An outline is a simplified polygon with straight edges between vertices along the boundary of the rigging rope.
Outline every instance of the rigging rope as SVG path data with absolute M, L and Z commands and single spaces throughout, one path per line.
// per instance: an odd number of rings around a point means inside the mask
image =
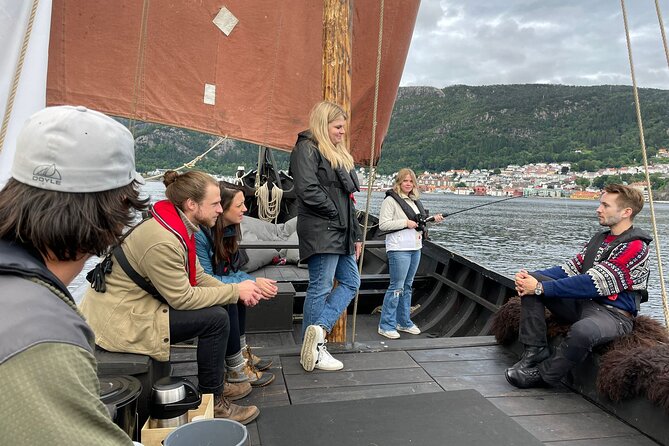
M 24 35 L 22 44 L 17 61 L 17 65 L 13 76 L 10 90 L 5 107 L 5 111 L 3 117 L 2 124 L 0 128 L 0 152 L 2 152 L 11 115 L 23 66 L 24 65 L 25 57 L 30 39 L 36 14 L 38 8 L 39 0 L 33 0 L 31 10 Z
M 137 108 L 139 99 L 140 89 L 143 82 L 147 35 L 148 31 L 148 21 L 150 0 L 143 0 L 140 33 L 137 62 L 135 74 L 131 115 L 128 127 L 132 134 L 135 135 L 135 121 L 137 117 Z
M 360 276 L 362 273 L 362 269 L 364 258 L 366 240 L 368 225 L 372 186 L 375 182 L 376 170 L 374 165 L 376 137 L 378 103 L 381 65 L 384 18 L 384 11 L 385 1 L 381 0 L 380 5 L 379 29 L 378 38 L 376 67 L 375 88 L 374 94 L 373 113 L 372 132 L 368 180 L 367 195 L 363 228 L 362 247 L 358 265 Z M 357 290 L 355 296 L 353 312 L 352 333 L 352 345 L 355 346 L 357 311 L 359 296 L 359 290 Z
M 172 170 L 177 171 L 177 172 L 186 168 L 193 168 L 197 162 L 198 162 L 211 151 L 219 145 L 228 138 L 227 135 L 225 137 L 221 137 L 207 150 L 203 153 L 199 155 L 189 162 L 185 163 L 181 166 L 175 169 L 169 169 Z M 145 178 L 147 181 L 161 178 L 164 175 L 162 174 L 157 175 Z
M 639 131 L 646 181 L 648 192 L 650 213 L 656 251 L 657 257 L 658 268 L 665 321 L 665 325 L 669 324 L 669 307 L 667 301 L 662 265 L 661 253 L 656 221 L 650 180 L 646 147 L 645 142 L 643 124 L 642 120 L 633 60 L 626 9 L 624 0 L 621 0 L 621 5 L 623 16 L 624 24 L 630 68 L 633 87 L 633 92 L 637 122 Z M 659 7 L 656 2 L 656 6 L 660 23 L 662 23 L 661 17 L 659 11 Z
M 668 67 L 669 67 L 669 50 L 667 45 L 667 41 L 662 16 L 658 0 L 655 0 L 656 12 L 658 19 L 661 34 L 662 38 L 663 46 Z
M 255 195 L 257 199 L 258 207 L 258 219 L 265 221 L 272 221 L 277 225 L 281 207 L 281 203 L 284 191 L 273 183 L 272 186 L 271 193 L 267 182 L 261 186 L 256 188 Z

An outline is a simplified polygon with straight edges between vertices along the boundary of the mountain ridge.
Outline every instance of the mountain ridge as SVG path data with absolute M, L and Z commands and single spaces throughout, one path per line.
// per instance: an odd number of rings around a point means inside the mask
M 407 165 L 417 171 L 440 171 L 459 168 L 499 168 L 511 164 L 522 164 L 534 162 L 571 162 L 573 170 L 596 170 L 603 167 L 617 167 L 641 163 L 642 158 L 632 92 L 630 86 L 575 86 L 536 84 L 511 84 L 507 85 L 473 86 L 458 85 L 441 88 L 423 86 L 415 87 L 400 87 L 378 167 L 379 173 L 391 173 Z M 136 158 L 139 170 L 146 171 L 162 168 L 175 168 L 206 151 L 217 140 L 215 136 L 148 123 L 137 123 L 135 135 L 137 144 Z M 648 156 L 654 156 L 659 148 L 669 146 L 669 116 L 666 112 L 669 105 L 669 90 L 649 89 L 639 89 Z M 232 175 L 239 164 L 250 170 L 257 164 L 257 145 L 235 141 L 226 141 L 197 164 L 198 168 L 221 175 Z M 280 168 L 287 169 L 289 155 L 282 152 L 275 152 Z

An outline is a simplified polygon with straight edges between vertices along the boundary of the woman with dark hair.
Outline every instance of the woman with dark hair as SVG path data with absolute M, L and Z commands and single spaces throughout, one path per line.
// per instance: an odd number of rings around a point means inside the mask
M 238 247 L 241 236 L 240 224 L 246 211 L 243 192 L 231 183 L 219 182 L 221 204 L 223 211 L 212 228 L 200 226 L 200 232 L 196 233 L 196 252 L 204 271 L 224 283 L 237 283 L 247 280 L 254 280 L 266 298 L 274 297 L 278 291 L 274 280 L 263 278 L 255 278 L 240 269 L 245 260 Z M 272 361 L 259 358 L 251 353 L 246 343 L 245 329 L 246 307 L 242 304 L 237 303 L 225 306 L 228 312 L 230 323 L 230 331 L 225 357 L 227 381 L 231 383 L 249 382 L 253 387 L 260 387 L 270 384 L 275 378 L 273 374 L 265 371 L 271 366 Z
M 379 229 L 388 232 L 385 239 L 389 267 L 390 283 L 384 298 L 378 333 L 388 339 L 396 339 L 400 337 L 399 331 L 415 335 L 420 334 L 420 329 L 410 320 L 410 311 L 413 281 L 420 260 L 424 228 L 419 227 L 419 221 L 428 217 L 419 198 L 419 192 L 415 173 L 410 168 L 403 168 L 397 174 L 393 187 L 386 192 L 386 197 L 382 203 L 379 215 Z M 444 217 L 440 214 L 436 214 L 433 221 L 440 222 Z
M 356 261 L 361 251 L 361 231 L 356 218 L 353 195 L 359 188 L 353 159 L 347 148 L 345 139 L 347 115 L 341 107 L 330 102 L 320 102 L 313 107 L 309 120 L 309 130 L 299 134 L 295 148 L 291 155 L 290 168 L 298 201 L 297 231 L 299 240 L 300 261 L 308 263 L 309 281 L 303 311 L 303 342 L 300 361 L 305 371 L 311 371 L 315 368 L 323 370 L 340 370 L 344 365 L 329 354 L 325 345 L 325 334 L 330 332 L 343 311 L 345 311 L 360 285 L 360 278 Z M 333 279 L 339 283 L 333 289 Z

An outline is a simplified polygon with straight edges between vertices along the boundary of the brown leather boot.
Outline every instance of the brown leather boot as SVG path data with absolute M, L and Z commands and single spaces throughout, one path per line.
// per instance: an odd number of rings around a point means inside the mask
M 246 376 L 248 381 L 252 387 L 262 387 L 270 384 L 274 381 L 275 377 L 272 373 L 265 371 L 265 372 L 257 370 L 255 367 L 248 362 L 246 362 L 243 371 Z
M 248 381 L 246 382 L 231 383 L 226 381 L 224 385 L 223 397 L 227 398 L 232 401 L 235 401 L 245 397 L 251 393 L 252 388 Z
M 262 371 L 269 369 L 272 364 L 272 360 L 268 359 L 261 358 L 257 356 L 252 353 L 250 347 L 247 345 L 245 349 L 242 350 L 243 357 L 254 366 L 257 370 Z
M 256 419 L 260 412 L 256 406 L 241 406 L 231 403 L 229 399 L 221 395 L 217 395 L 214 399 L 214 418 L 224 418 L 233 420 L 245 425 Z

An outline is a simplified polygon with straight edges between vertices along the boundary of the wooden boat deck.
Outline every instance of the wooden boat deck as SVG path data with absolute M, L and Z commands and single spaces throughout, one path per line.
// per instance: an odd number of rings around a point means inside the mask
M 466 389 L 475 390 L 544 444 L 558 446 L 599 445 L 615 446 L 632 445 L 638 446 L 653 445 L 657 443 L 567 388 L 521 390 L 507 384 L 503 371 L 517 360 L 509 350 L 496 344 L 494 338 L 487 336 L 452 338 L 430 338 L 425 335 L 417 337 L 407 335 L 398 340 L 386 340 L 375 333 L 378 316 L 359 316 L 357 320 L 359 337 L 354 345 L 331 345 L 328 349 L 344 362 L 344 370 L 335 372 L 304 372 L 299 363 L 298 323 L 293 333 L 247 334 L 250 345 L 262 347 L 253 351 L 274 361 L 270 371 L 277 376 L 273 384 L 263 388 L 256 388 L 250 396 L 240 401 L 241 404 L 256 404 L 261 410 L 268 407 L 364 399 Z M 194 359 L 195 349 L 191 347 L 173 347 L 173 375 L 193 377 L 196 373 Z M 262 445 L 256 420 L 248 426 L 252 445 Z M 369 423 L 373 423 L 379 415 L 370 413 Z M 450 414 L 444 413 L 443 418 L 446 423 Z

